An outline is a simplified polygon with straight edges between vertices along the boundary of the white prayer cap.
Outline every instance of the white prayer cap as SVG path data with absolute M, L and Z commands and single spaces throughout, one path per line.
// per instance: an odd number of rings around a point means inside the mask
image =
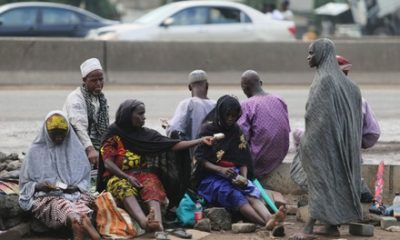
M 189 83 L 193 83 L 201 81 L 207 81 L 208 79 L 207 73 L 205 71 L 201 70 L 196 70 L 192 71 L 189 75 Z
M 101 67 L 100 61 L 96 58 L 90 58 L 83 62 L 80 67 L 82 76 L 82 78 L 84 78 L 91 72 L 95 70 L 103 70 L 102 65 Z

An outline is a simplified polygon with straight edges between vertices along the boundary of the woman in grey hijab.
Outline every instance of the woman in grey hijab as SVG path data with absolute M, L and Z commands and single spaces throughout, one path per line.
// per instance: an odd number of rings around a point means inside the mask
M 307 59 L 311 68 L 316 66 L 316 71 L 306 106 L 305 123 L 305 131 L 300 141 L 299 156 L 308 179 L 309 204 L 310 220 L 306 225 L 303 232 L 294 235 L 289 239 L 314 239 L 313 233 L 334 236 L 340 236 L 338 225 L 362 218 L 361 206 L 359 201 L 360 197 L 360 159 L 362 118 L 361 97 L 359 88 L 343 74 L 337 62 L 334 43 L 328 39 L 318 39 L 310 45 Z M 325 225 L 318 230 L 313 230 L 316 219 Z
M 92 239 L 100 239 L 100 237 L 90 220 L 89 215 L 93 212 L 89 207 L 94 200 L 88 193 L 90 183 L 89 179 L 90 175 L 90 165 L 85 153 L 85 151 L 75 133 L 72 129 L 64 113 L 60 111 L 53 111 L 48 114 L 38 135 L 34 140 L 22 165 L 19 182 L 20 188 L 19 204 L 22 209 L 31 211 L 34 217 L 44 223 L 47 227 L 56 228 L 67 226 L 71 227 L 75 239 L 84 239 L 86 233 Z

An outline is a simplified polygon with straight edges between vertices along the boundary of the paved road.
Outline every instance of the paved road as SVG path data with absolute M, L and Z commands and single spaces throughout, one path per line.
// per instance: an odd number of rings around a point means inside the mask
M 0 91 L 0 150 L 7 153 L 25 151 L 33 139 L 45 116 L 49 111 L 62 108 L 63 103 L 67 95 L 75 87 L 55 87 L 39 88 L 25 87 L 21 89 L 2 87 Z M 125 98 L 136 98 L 145 102 L 147 113 L 146 126 L 163 131 L 159 126 L 159 117 L 170 117 L 173 113 L 178 102 L 190 94 L 186 87 L 165 87 L 149 86 L 145 87 L 129 86 L 107 86 L 104 90 L 109 100 L 111 118 L 114 119 L 115 112 L 118 106 Z M 382 134 L 380 141 L 400 141 L 400 102 L 397 98 L 400 94 L 400 86 L 361 86 L 363 96 L 368 100 L 381 124 Z M 267 91 L 280 95 L 287 101 L 290 117 L 291 129 L 304 126 L 303 118 L 306 100 L 308 93 L 308 87 L 274 86 L 266 86 Z M 223 94 L 234 94 L 241 99 L 245 98 L 239 86 L 210 87 L 209 97 L 216 99 Z

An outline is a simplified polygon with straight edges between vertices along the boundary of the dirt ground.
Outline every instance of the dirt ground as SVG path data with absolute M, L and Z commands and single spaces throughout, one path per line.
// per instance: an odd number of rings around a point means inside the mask
M 238 240 L 252 240 L 275 239 L 288 239 L 293 234 L 302 230 L 304 223 L 300 222 L 296 220 L 296 216 L 291 215 L 286 217 L 286 221 L 284 223 L 286 236 L 282 237 L 274 237 L 270 236 L 270 231 L 258 230 L 254 233 L 240 234 L 236 234 L 230 231 L 224 231 L 218 232 L 214 231 L 204 237 L 207 233 L 197 231 L 197 233 L 193 233 L 193 240 Z M 389 232 L 382 229 L 378 226 L 374 228 L 374 237 L 364 237 L 349 235 L 348 225 L 342 225 L 340 229 L 341 236 L 332 238 L 333 237 L 328 237 L 318 236 L 317 240 L 318 239 L 323 240 L 365 240 L 400 240 L 400 232 Z M 59 237 L 56 235 L 51 236 L 27 236 L 22 239 L 39 240 L 54 240 L 69 239 L 67 238 Z M 155 239 L 153 234 L 149 233 L 136 239 L 140 240 L 144 240 Z M 182 238 L 172 237 L 171 235 L 170 240 L 178 240 Z
M 270 236 L 270 232 L 266 231 L 258 230 L 254 233 L 242 234 L 236 234 L 230 231 L 222 232 L 213 232 L 207 236 L 200 238 L 196 238 L 195 234 L 193 240 L 227 240 L 225 239 L 234 240 L 252 240 L 275 239 L 289 239 L 290 236 L 295 233 L 301 231 L 304 225 L 303 223 L 296 221 L 296 216 L 288 216 L 285 222 L 285 237 L 281 237 L 277 238 Z M 323 240 L 331 239 L 334 240 L 362 240 L 366 239 L 371 240 L 400 240 L 400 232 L 389 232 L 384 230 L 379 227 L 375 227 L 373 237 L 366 237 L 354 236 L 349 234 L 348 226 L 345 225 L 340 228 L 341 237 L 336 237 L 334 238 L 318 236 L 318 239 Z M 154 239 L 153 234 L 147 234 L 140 237 L 140 240 Z M 173 238 L 174 240 L 179 238 Z

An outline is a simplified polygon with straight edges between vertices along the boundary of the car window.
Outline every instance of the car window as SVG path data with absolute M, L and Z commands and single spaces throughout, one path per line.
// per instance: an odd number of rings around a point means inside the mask
M 168 4 L 163 6 L 149 12 L 136 20 L 135 23 L 142 24 L 147 24 L 156 22 L 160 17 L 161 16 L 165 15 L 174 10 L 175 6 L 175 5 L 172 4 Z
M 221 7 L 210 7 L 209 22 L 211 24 L 219 24 L 240 23 L 246 23 L 251 22 L 250 18 L 244 13 L 238 9 L 233 8 Z
M 207 24 L 207 8 L 205 7 L 192 7 L 183 10 L 170 17 L 174 19 L 174 21 L 171 26 L 193 25 Z
M 42 24 L 45 25 L 69 25 L 78 24 L 79 22 L 79 17 L 73 12 L 68 10 L 62 9 L 48 8 L 46 8 L 42 10 Z
M 81 17 L 84 23 L 85 22 L 100 22 L 98 20 L 89 16 L 85 15 L 82 14 Z
M 0 16 L 0 21 L 2 26 L 31 26 L 35 24 L 37 15 L 37 9 L 35 8 L 19 8 L 17 9 L 11 10 L 6 12 Z

